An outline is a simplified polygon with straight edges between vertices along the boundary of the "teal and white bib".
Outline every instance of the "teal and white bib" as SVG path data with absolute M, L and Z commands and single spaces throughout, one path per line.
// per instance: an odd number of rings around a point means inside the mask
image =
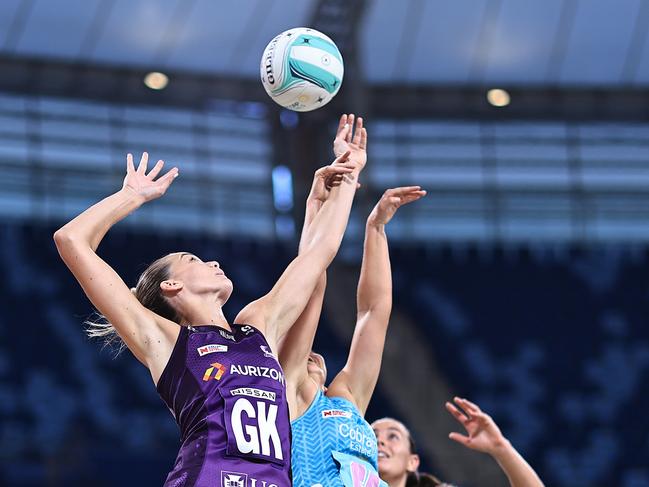
M 376 438 L 371 427 L 352 403 L 344 398 L 330 398 L 319 391 L 313 402 L 302 416 L 291 423 L 292 431 L 292 463 L 293 485 L 304 487 L 387 487 L 387 483 L 379 480 L 377 462 L 378 449 Z

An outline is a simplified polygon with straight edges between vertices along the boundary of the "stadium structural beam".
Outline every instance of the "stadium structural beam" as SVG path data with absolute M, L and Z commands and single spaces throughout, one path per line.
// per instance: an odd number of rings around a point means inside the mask
M 270 102 L 260 82 L 256 79 L 218 76 L 204 73 L 165 71 L 171 81 L 166 89 L 158 91 L 148 89 L 142 81 L 149 70 L 137 67 L 104 65 L 39 58 L 31 58 L 0 55 L 0 91 L 29 95 L 64 97 L 95 100 L 104 102 L 146 104 L 165 106 L 174 106 L 198 109 L 207 107 L 214 100 L 230 100 Z
M 486 87 L 479 86 L 390 84 L 367 84 L 362 88 L 367 101 L 367 109 L 356 112 L 370 114 L 372 119 L 384 118 L 516 120 L 633 121 L 649 122 L 649 89 L 628 86 L 606 87 L 548 87 L 544 86 L 506 87 L 511 96 L 511 105 L 502 108 L 492 107 L 486 100 Z M 0 55 L 0 91 L 28 95 L 92 99 L 105 102 L 144 104 L 202 109 L 208 108 L 214 100 L 223 100 L 266 103 L 274 107 L 258 79 L 189 72 L 167 72 L 170 78 L 169 86 L 163 91 L 153 91 L 143 85 L 143 78 L 148 70 L 126 66 L 110 66 L 37 58 L 29 58 Z M 314 112 L 299 115 L 301 120 L 334 122 L 339 114 L 349 109 L 344 100 L 350 79 L 346 76 L 341 93 L 328 105 Z
M 372 85 L 368 91 L 373 118 L 389 118 L 501 120 L 556 120 L 579 121 L 649 121 L 649 90 L 627 86 L 615 87 L 548 87 L 544 86 L 504 87 L 510 95 L 511 103 L 505 107 L 496 107 L 489 104 L 486 97 L 487 88 L 479 86 L 385 85 Z
M 338 47 L 343 57 L 345 70 L 343 86 L 332 105 L 340 111 L 368 114 L 368 110 L 365 83 L 359 56 L 359 42 L 358 35 L 360 23 L 366 10 L 367 0 L 318 0 L 315 4 L 310 19 L 309 26 L 331 37 Z

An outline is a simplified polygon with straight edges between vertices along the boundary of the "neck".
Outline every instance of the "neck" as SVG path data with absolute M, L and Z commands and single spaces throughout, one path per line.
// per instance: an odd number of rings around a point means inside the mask
M 200 299 L 188 306 L 189 312 L 185 313 L 185 319 L 183 320 L 183 324 L 188 325 L 193 325 L 197 326 L 202 325 L 217 325 L 225 328 L 230 329 L 230 325 L 224 315 L 221 302 L 215 302 L 210 300 Z
M 406 486 L 407 476 L 407 472 L 406 474 L 398 477 L 392 478 L 382 478 L 388 485 L 390 487 L 404 487 Z

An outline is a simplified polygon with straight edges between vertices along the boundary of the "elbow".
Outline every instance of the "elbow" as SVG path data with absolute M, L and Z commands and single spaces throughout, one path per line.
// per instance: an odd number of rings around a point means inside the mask
M 65 243 L 65 242 L 70 240 L 71 238 L 70 234 L 65 229 L 65 227 L 63 227 L 59 229 L 53 234 L 53 237 L 54 241 L 57 245 L 58 246 Z
M 76 239 L 73 234 L 69 231 L 62 227 L 54 233 L 53 238 L 56 246 L 59 251 L 71 247 L 74 243 Z
M 69 235 L 63 228 L 59 228 L 53 235 L 53 239 L 57 247 L 58 248 L 63 245 L 64 245 L 65 241 L 69 239 Z

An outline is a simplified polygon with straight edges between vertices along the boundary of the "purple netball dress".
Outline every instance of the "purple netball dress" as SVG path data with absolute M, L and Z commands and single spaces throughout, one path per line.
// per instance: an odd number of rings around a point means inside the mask
M 169 361 L 158 382 L 157 390 L 173 414 L 180 428 L 182 444 L 173 469 L 166 479 L 164 487 L 290 487 L 290 425 L 283 372 L 264 337 L 256 328 L 246 325 L 232 325 L 233 332 L 214 326 L 182 327 Z

